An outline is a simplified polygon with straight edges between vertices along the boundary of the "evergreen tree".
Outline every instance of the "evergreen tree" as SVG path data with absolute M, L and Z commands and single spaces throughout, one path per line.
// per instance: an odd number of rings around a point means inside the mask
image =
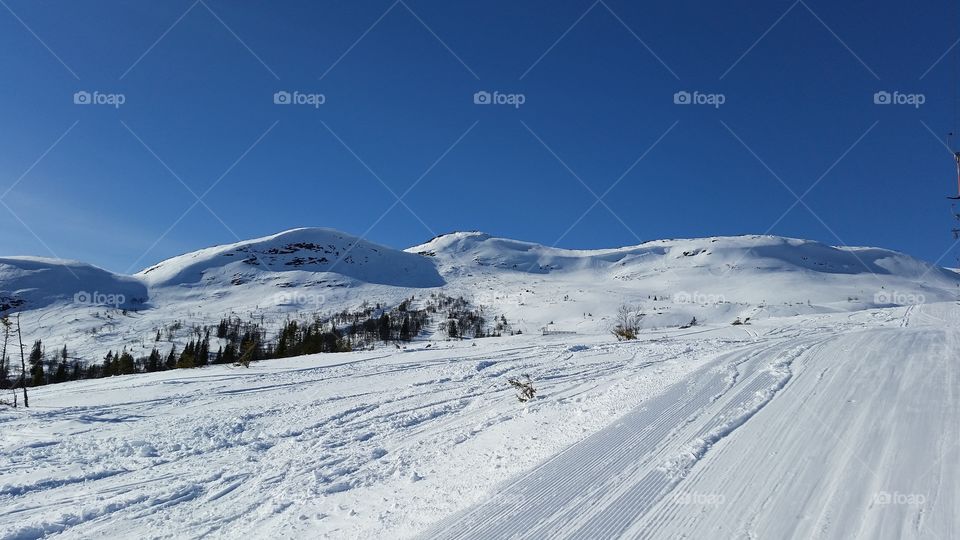
M 66 345 L 64 345 L 60 353 L 60 359 L 53 377 L 53 383 L 59 383 L 66 382 L 68 379 L 68 353 Z
M 385 313 L 380 316 L 378 324 L 379 328 L 379 337 L 381 341 L 388 342 L 391 338 L 391 332 L 390 319 L 388 315 Z
M 172 345 L 169 353 L 165 361 L 165 369 L 175 369 L 177 362 L 176 345 Z
M 195 353 L 196 345 L 192 339 L 185 347 L 176 364 L 176 368 L 191 368 L 195 367 Z
M 153 348 L 147 360 L 145 368 L 146 372 L 155 372 L 161 370 L 161 360 L 160 355 L 156 348 Z
M 34 344 L 29 357 L 31 380 L 31 386 L 38 386 L 46 384 L 46 378 L 44 370 L 44 365 L 45 357 L 41 340 L 37 339 Z
M 197 348 L 195 352 L 195 367 L 201 367 L 209 364 L 209 341 L 210 333 L 208 329 L 205 333 L 203 338 L 197 344 Z
M 73 365 L 72 371 L 70 375 L 70 380 L 78 380 L 83 379 L 85 375 L 83 371 L 83 367 L 79 361 L 75 361 Z
M 115 375 L 114 358 L 112 351 L 108 351 L 108 352 L 104 359 L 101 370 L 100 377 L 107 377 Z
M 410 328 L 410 319 L 409 315 L 405 315 L 402 322 L 399 335 L 399 339 L 402 341 L 410 341 L 412 338 Z
M 115 361 L 117 374 L 122 375 L 127 375 L 136 373 L 135 359 L 129 352 L 124 349 Z

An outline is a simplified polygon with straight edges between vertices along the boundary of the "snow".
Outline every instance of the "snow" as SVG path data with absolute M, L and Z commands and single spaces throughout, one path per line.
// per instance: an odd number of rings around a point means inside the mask
M 133 309 L 141 306 L 148 298 L 147 287 L 135 278 L 118 275 L 82 262 L 36 257 L 0 257 L 0 307 L 15 299 L 32 309 L 45 308 L 55 303 L 64 301 L 81 304 L 93 299 L 111 300 L 108 295 L 123 300 L 115 303 L 115 307 Z
M 654 241 L 631 247 L 595 250 L 566 250 L 495 237 L 477 232 L 447 234 L 401 252 L 330 229 L 302 227 L 263 238 L 208 248 L 169 259 L 131 276 L 118 275 L 80 263 L 28 258 L 0 258 L 0 305 L 21 302 L 25 342 L 41 338 L 48 347 L 67 346 L 73 356 L 100 359 L 110 350 L 126 349 L 136 356 L 147 356 L 154 346 L 165 352 L 175 343 L 182 351 L 194 325 L 213 325 L 226 315 L 260 321 L 275 332 L 288 319 L 355 309 L 363 302 L 393 306 L 412 296 L 422 298 L 438 290 L 488 308 L 490 315 L 505 315 L 514 329 L 537 334 L 543 328 L 592 334 L 609 332 L 617 306 L 626 303 L 642 311 L 645 329 L 686 325 L 695 317 L 703 323 L 729 323 L 738 317 L 760 318 L 851 311 L 954 299 L 960 279 L 955 273 L 893 251 L 876 248 L 837 248 L 810 241 L 772 236 L 748 236 Z M 156 344 L 157 331 L 176 324 L 184 330 Z
M 107 349 L 149 352 L 158 328 L 171 322 L 210 325 L 229 313 L 278 325 L 287 318 L 354 308 L 365 302 L 387 305 L 439 291 L 483 305 L 488 317 L 504 315 L 524 335 L 446 342 L 425 335 L 406 346 L 258 362 L 248 367 L 220 366 L 66 383 L 32 390 L 30 409 L 0 409 L 0 538 L 201 537 L 680 538 L 952 538 L 960 528 L 960 475 L 956 475 L 960 435 L 960 309 L 955 302 L 960 275 L 897 252 L 875 248 L 838 248 L 804 240 L 765 236 L 667 240 L 605 250 L 562 250 L 478 233 L 453 233 L 401 252 L 336 231 L 310 228 L 185 254 L 128 277 L 80 263 L 20 257 L 0 258 L 0 301 L 22 300 L 25 343 L 40 337 L 51 351 L 66 343 L 73 354 L 100 359 Z M 618 343 L 609 332 L 621 303 L 643 312 L 640 340 Z M 530 375 L 537 398 L 521 404 L 507 380 Z M 77 293 L 123 294 L 122 307 L 76 301 Z
M 187 286 L 201 283 L 206 280 L 218 282 L 229 281 L 238 274 L 242 277 L 249 274 L 251 268 L 262 273 L 265 269 L 273 273 L 330 272 L 336 270 L 338 274 L 368 283 L 420 288 L 443 285 L 442 281 L 433 266 L 421 257 L 374 244 L 335 230 L 319 228 L 302 228 L 287 231 L 267 237 L 204 249 L 164 261 L 137 274 L 151 287 Z
M 952 466 L 958 456 L 957 343 L 956 326 L 943 327 L 943 313 L 958 309 L 951 304 L 924 306 L 931 316 L 921 321 L 921 314 L 874 312 L 875 317 L 796 319 L 788 330 L 761 332 L 751 345 L 722 356 L 611 425 L 507 483 L 484 502 L 444 520 L 424 536 L 443 538 L 678 538 L 950 538 L 960 527 L 956 511 L 960 480 Z M 821 326 L 832 320 L 840 329 Z
M 540 338 L 517 336 L 479 341 L 477 348 L 460 341 L 388 354 L 378 351 L 321 355 L 257 363 L 248 369 L 223 366 L 62 384 L 32 391 L 30 409 L 4 410 L 0 419 L 0 536 L 22 538 L 63 530 L 75 537 L 173 534 L 177 536 L 316 533 L 344 537 L 393 534 L 412 535 L 450 512 L 482 500 L 485 490 L 598 430 L 705 361 L 682 357 L 694 349 L 707 355 L 728 345 L 728 338 L 709 339 L 693 344 L 660 342 L 616 344 L 605 338 L 590 338 L 591 349 L 569 352 L 569 342 L 540 343 Z M 528 404 L 519 404 L 505 379 L 530 372 L 542 397 Z
M 953 303 L 785 318 L 743 327 L 720 325 L 690 331 L 649 331 L 637 342 L 618 343 L 604 335 L 520 336 L 413 346 L 407 349 L 318 355 L 257 363 L 249 369 L 225 366 L 69 383 L 33 390 L 31 409 L 2 410 L 0 424 L 0 538 L 35 538 L 56 532 L 65 537 L 240 536 L 389 537 L 657 537 L 946 537 L 960 528 L 956 507 L 960 477 L 951 469 L 958 457 L 958 340 Z M 506 378 L 530 373 L 539 397 L 526 405 L 516 400 Z

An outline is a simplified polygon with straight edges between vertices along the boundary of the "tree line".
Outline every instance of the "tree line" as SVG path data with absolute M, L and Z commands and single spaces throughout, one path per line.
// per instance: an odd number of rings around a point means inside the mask
M 156 331 L 155 344 L 148 356 L 135 357 L 129 350 L 108 351 L 101 361 L 89 361 L 71 355 L 66 344 L 51 354 L 46 349 L 42 339 L 35 339 L 28 355 L 24 355 L 18 315 L 15 319 L 21 354 L 21 364 L 14 378 L 7 352 L 13 325 L 8 316 L 1 317 L 4 335 L 3 348 L 0 357 L 0 389 L 22 388 L 25 406 L 27 402 L 26 388 L 79 380 L 226 364 L 248 365 L 255 361 L 331 352 L 344 352 L 374 347 L 378 344 L 409 342 L 421 335 L 432 321 L 439 318 L 438 329 L 450 338 L 477 338 L 512 333 L 505 317 L 495 318 L 493 327 L 489 328 L 482 307 L 473 308 L 464 298 L 453 298 L 441 293 L 432 293 L 419 308 L 413 308 L 414 298 L 408 298 L 392 309 L 364 302 L 357 310 L 346 310 L 326 316 L 315 315 L 309 321 L 288 319 L 271 340 L 263 321 L 244 320 L 237 316 L 224 317 L 215 325 L 193 327 L 189 341 L 179 350 L 174 342 L 167 351 L 161 353 L 159 343 L 165 335 L 171 342 L 182 325 L 179 321 Z

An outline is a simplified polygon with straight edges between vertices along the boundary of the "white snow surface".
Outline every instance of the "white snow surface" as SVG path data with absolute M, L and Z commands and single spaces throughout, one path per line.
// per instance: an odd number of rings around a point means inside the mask
M 618 343 L 605 335 L 518 336 L 450 342 L 415 343 L 407 348 L 318 355 L 255 363 L 249 368 L 222 366 L 68 383 L 33 390 L 30 409 L 0 409 L 0 538 L 237 538 L 435 538 L 953 538 L 960 529 L 958 460 L 960 429 L 958 307 L 949 303 L 770 319 L 751 325 L 644 331 L 639 341 Z M 538 389 L 537 400 L 519 403 L 505 379 L 529 373 Z
M 404 347 L 271 360 L 244 367 L 220 366 L 67 383 L 31 390 L 31 408 L 0 408 L 0 538 L 301 538 L 616 538 L 956 538 L 960 532 L 960 404 L 959 275 L 900 253 L 877 248 L 837 248 L 806 240 L 753 236 L 656 241 L 615 250 L 564 250 L 477 233 L 453 233 L 401 252 L 328 229 L 298 229 L 255 240 L 210 248 L 171 259 L 130 277 L 80 263 L 25 257 L 0 257 L 0 305 L 19 305 L 26 343 L 41 337 L 50 352 L 66 344 L 74 355 L 99 360 L 108 349 L 147 354 L 159 328 L 179 320 L 185 331 L 159 344 L 162 351 L 189 338 L 191 324 L 213 324 L 230 313 L 278 327 L 285 319 L 354 308 L 365 302 L 388 306 L 437 291 L 468 298 L 491 315 L 504 315 L 523 335 L 452 342 L 426 335 Z M 643 312 L 640 340 L 620 343 L 609 332 L 621 303 Z M 527 374 L 537 387 L 537 399 L 520 404 L 506 379 Z M 123 305 L 103 305 L 119 295 Z
M 705 323 L 731 322 L 736 319 L 859 310 L 955 299 L 960 275 L 904 254 L 877 248 L 837 248 L 811 241 L 770 236 L 750 236 L 654 241 L 632 247 L 597 250 L 565 250 L 473 232 L 450 233 L 404 251 L 378 245 L 329 228 L 300 228 L 262 238 L 208 248 L 169 259 L 131 276 L 118 275 L 82 263 L 25 257 L 0 257 L 0 307 L 21 302 L 25 342 L 40 338 L 52 350 L 67 345 L 73 356 L 100 359 L 110 350 L 126 349 L 136 356 L 146 356 L 155 345 L 165 352 L 174 342 L 180 349 L 193 335 L 192 326 L 215 324 L 227 314 L 262 321 L 275 332 L 288 319 L 357 308 L 362 302 L 394 306 L 410 296 L 423 297 L 435 291 L 465 298 L 507 318 L 513 327 L 527 333 L 549 329 L 604 334 L 614 325 L 611 318 L 620 304 L 629 304 L 644 312 L 643 325 L 649 329 L 687 324 L 694 317 Z M 182 330 L 169 341 L 155 343 L 156 332 L 178 322 Z

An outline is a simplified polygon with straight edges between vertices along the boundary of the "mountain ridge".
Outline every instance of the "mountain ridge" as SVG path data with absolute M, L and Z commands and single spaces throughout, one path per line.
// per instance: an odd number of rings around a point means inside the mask
M 497 237 L 478 231 L 448 233 L 400 251 L 331 228 L 304 227 L 245 241 L 208 247 L 167 259 L 132 275 L 117 274 L 82 262 L 33 257 L 0 257 L 0 309 L 6 313 L 21 312 L 29 335 L 68 343 L 71 349 L 94 354 L 123 347 L 148 352 L 157 330 L 172 324 L 199 327 L 217 323 L 224 315 L 257 318 L 278 326 L 285 320 L 356 309 L 362 305 L 396 306 L 412 297 L 422 298 L 436 291 L 483 307 L 488 317 L 504 316 L 525 332 L 536 332 L 545 326 L 587 333 L 607 332 L 618 306 L 626 304 L 643 313 L 646 328 L 685 325 L 693 319 L 705 323 L 729 323 L 735 319 L 852 311 L 918 303 L 956 300 L 960 275 L 897 251 L 868 247 L 834 247 L 814 241 L 768 235 L 752 235 L 660 240 L 616 248 L 574 250 Z

